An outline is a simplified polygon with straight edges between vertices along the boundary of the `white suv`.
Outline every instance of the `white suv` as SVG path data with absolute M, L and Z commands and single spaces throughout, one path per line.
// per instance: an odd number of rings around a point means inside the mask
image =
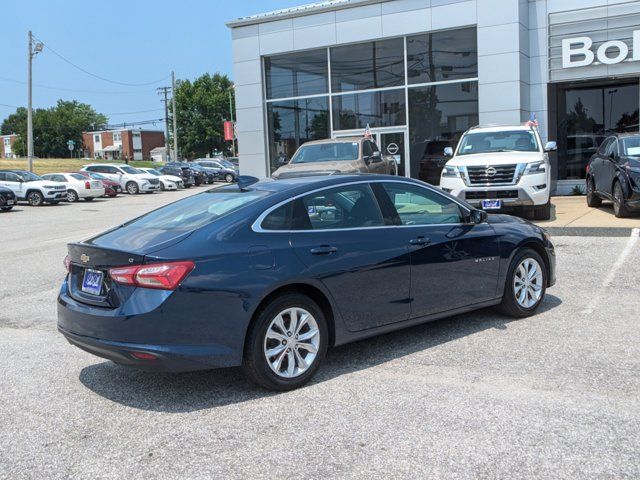
M 513 126 L 475 127 L 465 132 L 459 142 L 455 152 L 449 147 L 445 148 L 445 155 L 453 157 L 446 164 L 442 171 L 440 185 L 442 189 L 475 206 L 488 210 L 520 209 L 540 220 L 550 219 L 550 166 L 547 152 L 556 149 L 556 142 L 548 142 L 543 149 L 537 129 L 529 126 L 515 125 Z
M 0 185 L 8 188 L 12 190 L 16 196 L 17 200 L 25 200 L 32 206 L 39 206 L 44 203 L 57 204 L 61 201 L 66 199 L 67 193 L 66 185 L 46 180 L 28 171 L 16 170 L 0 170 Z
M 122 189 L 130 194 L 145 193 L 151 193 L 160 189 L 160 180 L 156 177 L 128 165 L 116 164 L 93 164 L 86 165 L 81 169 L 84 171 L 99 173 L 109 179 L 120 183 Z

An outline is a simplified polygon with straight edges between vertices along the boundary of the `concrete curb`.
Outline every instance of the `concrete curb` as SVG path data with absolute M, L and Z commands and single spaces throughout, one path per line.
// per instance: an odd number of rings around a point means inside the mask
M 553 236 L 575 236 L 608 237 L 628 237 L 637 235 L 638 228 L 601 227 L 543 227 Z

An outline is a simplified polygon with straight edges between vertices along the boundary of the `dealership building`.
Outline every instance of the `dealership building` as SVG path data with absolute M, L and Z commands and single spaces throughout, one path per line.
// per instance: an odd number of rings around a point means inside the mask
M 559 193 L 569 193 L 575 185 L 583 185 L 586 162 L 606 136 L 614 132 L 637 131 L 640 96 L 640 1 L 592 0 L 334 0 L 237 19 L 228 23 L 232 34 L 238 141 L 242 173 L 267 177 L 285 157 L 290 158 L 298 147 L 309 140 L 362 134 L 368 125 L 381 150 L 396 157 L 400 174 L 432 181 L 444 163 L 443 147 L 455 146 L 463 132 L 474 125 L 521 124 L 535 114 L 542 141 L 557 140 L 558 150 L 551 153 L 553 187 Z

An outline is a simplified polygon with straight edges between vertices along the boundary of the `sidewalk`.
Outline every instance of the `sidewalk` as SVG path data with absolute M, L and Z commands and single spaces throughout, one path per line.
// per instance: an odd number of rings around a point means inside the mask
M 552 213 L 550 221 L 535 221 L 535 223 L 548 229 L 552 234 L 581 235 L 628 236 L 634 228 L 640 228 L 640 214 L 627 218 L 616 218 L 613 212 L 612 203 L 604 201 L 601 208 L 591 208 L 586 205 L 586 196 L 560 196 L 551 198 L 552 206 Z

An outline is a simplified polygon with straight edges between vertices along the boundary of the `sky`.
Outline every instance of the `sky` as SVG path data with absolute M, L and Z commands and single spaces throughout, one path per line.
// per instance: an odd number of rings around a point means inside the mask
M 204 73 L 220 72 L 232 76 L 231 33 L 224 23 L 243 16 L 310 3 L 306 0 L 184 0 L 170 2 L 166 0 L 132 0 L 120 2 L 91 2 L 76 0 L 4 0 L 2 8 L 2 24 L 0 28 L 0 47 L 2 62 L 0 73 L 0 123 L 19 106 L 27 105 L 27 36 L 29 30 L 46 45 L 44 51 L 36 56 L 33 63 L 33 108 L 46 108 L 54 105 L 58 99 L 75 100 L 91 104 L 98 112 L 108 114 L 110 123 L 160 119 L 165 115 L 156 87 L 170 85 L 170 72 L 174 70 L 177 78 L 195 78 Z M 135 85 L 130 86 L 111 83 L 88 75 L 66 63 L 52 52 L 47 47 L 89 72 L 112 81 Z M 145 128 L 163 129 L 163 122 Z

